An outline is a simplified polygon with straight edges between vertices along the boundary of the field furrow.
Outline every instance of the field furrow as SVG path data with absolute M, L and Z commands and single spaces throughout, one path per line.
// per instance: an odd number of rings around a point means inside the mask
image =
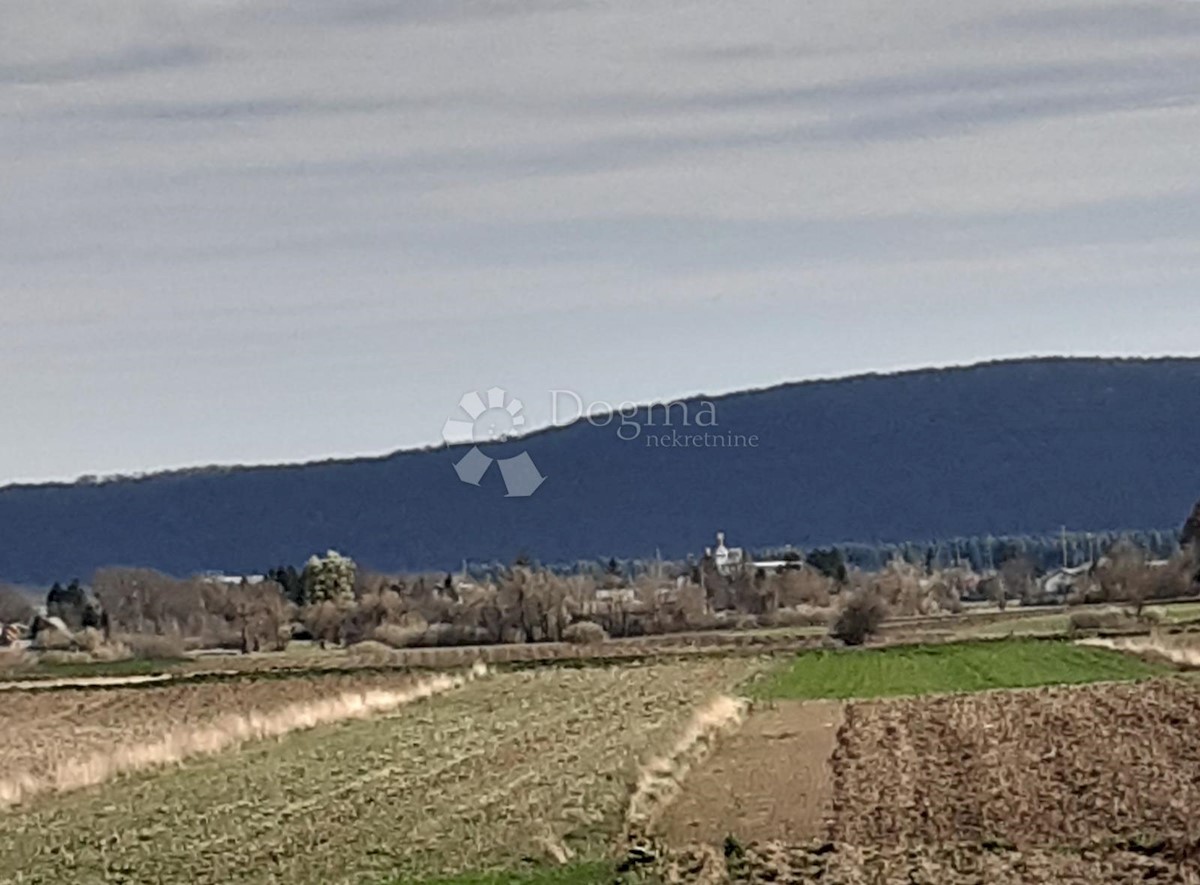
M 1192 811 L 1200 802 L 1200 744 L 1194 738 L 1200 726 L 1200 688 L 1190 681 L 1168 679 L 1133 685 L 1108 685 L 897 700 L 851 705 L 833 762 L 838 800 L 833 836 L 840 841 L 864 845 L 999 840 L 1019 845 L 1050 846 L 1158 835 L 1192 837 L 1200 832 Z
M 320 727 L 154 773 L 124 778 L 96 790 L 45 798 L 8 814 L 0 841 L 0 877 L 24 883 L 115 881 L 156 882 L 248 882 L 326 883 L 416 879 L 427 874 L 518 864 L 526 857 L 603 856 L 618 831 L 638 763 L 673 739 L 698 704 L 746 679 L 759 664 L 748 658 L 681 663 L 523 671 L 497 675 L 383 718 Z M 287 680 L 275 680 L 275 691 L 288 693 Z

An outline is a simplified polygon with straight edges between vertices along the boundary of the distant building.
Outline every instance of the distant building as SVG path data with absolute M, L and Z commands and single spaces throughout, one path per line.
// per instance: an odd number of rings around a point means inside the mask
M 234 576 L 228 575 L 218 572 L 208 572 L 201 575 L 201 579 L 209 583 L 228 586 L 255 585 L 261 583 L 265 580 L 265 576 L 260 574 L 256 575 Z
M 612 589 L 599 589 L 595 591 L 594 598 L 596 602 L 629 604 L 636 601 L 636 592 L 631 588 L 614 588 Z
M 1079 588 L 1081 584 L 1085 583 L 1091 569 L 1091 564 L 1075 567 L 1057 569 L 1048 573 L 1041 579 L 1040 588 L 1044 595 L 1058 597 L 1066 597 Z
M 705 554 L 706 558 L 710 559 L 719 574 L 726 577 L 734 576 L 743 569 L 747 561 L 743 548 L 730 548 L 725 545 L 725 533 L 719 531 L 716 535 L 717 546 L 713 548 L 706 548 Z

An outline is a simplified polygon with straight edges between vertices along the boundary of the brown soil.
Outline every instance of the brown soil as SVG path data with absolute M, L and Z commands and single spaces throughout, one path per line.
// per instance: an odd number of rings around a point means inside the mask
M 777 843 L 753 844 L 728 859 L 709 846 L 696 846 L 672 853 L 661 866 L 662 879 L 670 885 L 703 883 L 759 885 L 763 883 L 818 883 L 825 885 L 1035 885 L 1126 885 L 1133 882 L 1154 882 L 1163 885 L 1194 885 L 1200 878 L 1194 843 L 1166 842 L 1149 845 L 1113 845 L 1097 844 L 1059 849 L 1014 849 L 1010 847 L 963 844 L 906 847 L 882 846 L 867 849 L 831 843 L 818 846 L 788 846 Z
M 1051 847 L 1097 840 L 1199 834 L 1194 810 L 1200 803 L 1200 746 L 1194 738 L 1200 725 L 1200 692 L 1195 684 L 1177 678 L 1132 685 L 1104 685 L 851 704 L 833 762 L 835 786 L 834 840 L 860 845 L 877 845 L 1000 840 L 1024 847 Z
M 757 883 L 820 882 L 829 885 L 1083 883 L 1200 883 L 1200 828 L 1193 810 L 1200 806 L 1200 686 L 1191 680 L 1172 678 L 1134 684 L 1065 687 L 851 703 L 841 710 L 837 736 L 812 729 L 812 706 L 795 705 L 752 717 L 747 732 L 727 745 L 709 767 L 687 782 L 680 805 L 668 814 L 662 869 L 667 882 Z M 813 787 L 817 771 L 822 802 Z
M 671 844 L 702 842 L 720 844 L 729 833 L 741 839 L 799 841 L 824 837 L 832 796 L 832 771 L 830 765 L 843 715 L 841 702 L 831 701 L 781 702 L 773 708 L 756 710 L 739 733 L 725 740 L 715 755 L 686 781 L 684 792 L 668 811 L 658 827 Z

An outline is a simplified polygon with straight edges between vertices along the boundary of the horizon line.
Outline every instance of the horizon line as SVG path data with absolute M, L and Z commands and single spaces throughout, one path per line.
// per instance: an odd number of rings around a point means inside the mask
M 842 375 L 818 375 L 717 392 L 694 392 L 621 405 L 632 405 L 641 410 L 678 402 L 703 401 L 715 402 L 737 396 L 764 393 L 794 387 L 919 375 L 943 371 L 962 371 L 1026 363 L 1073 362 L 1161 363 L 1166 362 L 1200 362 L 1200 355 L 1172 354 L 1141 356 L 1114 354 L 1029 354 L 988 358 L 966 363 L 950 362 L 876 370 L 857 371 Z M 339 454 L 295 460 L 220 462 L 153 467 L 124 472 L 119 470 L 98 474 L 84 473 L 71 478 L 24 479 L 0 483 L 0 492 L 22 489 L 54 487 L 97 486 L 126 481 L 141 481 L 163 477 L 199 473 L 241 470 L 298 469 L 313 466 L 381 461 L 400 455 L 435 451 L 473 445 L 469 442 L 449 443 L 438 441 L 375 452 Z M 546 423 L 498 440 L 497 444 L 515 442 L 555 430 L 564 430 L 590 418 L 617 414 L 611 409 L 581 414 L 563 424 Z

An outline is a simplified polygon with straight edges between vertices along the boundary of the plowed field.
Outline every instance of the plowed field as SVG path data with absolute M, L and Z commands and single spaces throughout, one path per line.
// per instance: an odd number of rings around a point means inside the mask
M 1135 657 L 1079 653 L 1064 644 L 1000 643 L 983 646 L 806 656 L 756 685 L 760 697 L 909 694 L 913 696 L 844 702 L 836 741 L 823 741 L 803 724 L 830 717 L 831 701 L 772 701 L 754 712 L 741 734 L 722 745 L 710 762 L 689 781 L 662 834 L 671 848 L 666 877 L 673 882 L 820 882 L 829 885 L 944 883 L 1200 883 L 1200 681 L 1181 677 L 961 693 L 961 687 L 1039 683 L 1057 677 L 1074 682 L 1143 676 L 1150 672 Z M 820 833 L 811 833 L 789 821 L 813 821 L 815 807 L 828 808 Z
M 1200 691 L 1191 681 L 1169 679 L 1134 685 L 1111 685 L 1004 692 L 849 705 L 840 742 L 833 758 L 835 813 L 832 838 L 858 844 L 1000 840 L 1021 845 L 1049 846 L 1154 835 L 1191 835 L 1200 831 L 1195 812 L 1200 803 Z

